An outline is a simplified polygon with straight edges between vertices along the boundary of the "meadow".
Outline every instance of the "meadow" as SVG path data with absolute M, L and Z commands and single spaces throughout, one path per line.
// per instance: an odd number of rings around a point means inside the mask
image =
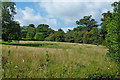
M 62 42 L 58 42 L 40 41 L 21 41 L 18 43 L 14 42 L 10 43 L 6 42 L 2 42 L 1 46 L 2 44 L 2 77 L 5 78 L 117 78 L 117 77 L 119 70 L 116 63 L 111 58 L 106 55 L 108 49 L 106 47 L 99 45 L 100 46 L 89 44 L 70 43 Z

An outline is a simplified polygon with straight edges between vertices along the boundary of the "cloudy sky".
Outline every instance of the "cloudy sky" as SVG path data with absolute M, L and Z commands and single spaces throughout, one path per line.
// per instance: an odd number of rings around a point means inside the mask
M 63 0 L 59 1 L 55 0 L 39 0 L 41 1 L 36 0 L 32 1 L 32 0 L 28 2 L 20 1 L 15 2 L 16 4 L 17 15 L 15 16 L 15 20 L 19 21 L 20 24 L 26 26 L 30 24 L 35 24 L 36 28 L 38 24 L 48 24 L 52 29 L 56 30 L 60 28 L 61 28 L 65 31 L 69 30 L 67 29 L 72 29 L 78 25 L 75 24 L 76 20 L 78 20 L 84 17 L 85 16 L 92 15 L 92 18 L 96 19 L 97 22 L 100 23 L 100 20 L 102 16 L 101 14 L 108 11 L 112 11 L 113 7 L 111 7 L 111 4 L 115 1 L 99 1 L 93 0 L 95 1 L 85 0 L 71 0 L 67 1 Z

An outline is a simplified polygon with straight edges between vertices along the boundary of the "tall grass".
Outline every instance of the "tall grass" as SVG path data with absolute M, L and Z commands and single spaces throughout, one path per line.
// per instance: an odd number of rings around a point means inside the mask
M 85 78 L 92 77 L 90 76 L 96 74 L 100 75 L 111 76 L 117 77 L 118 73 L 118 69 L 116 64 L 113 60 L 106 56 L 107 49 L 105 47 L 101 46 L 92 45 L 86 44 L 81 44 L 73 43 L 75 44 L 70 43 L 48 42 L 19 42 L 22 43 L 41 44 L 45 44 L 49 43 L 54 45 L 47 45 L 45 46 L 47 47 L 36 47 L 20 46 L 16 47 L 15 45 L 2 45 L 2 53 L 3 73 L 2 77 L 7 78 L 32 78 L 56 78 Z M 53 47 L 54 46 L 62 46 L 59 48 Z M 10 55 L 7 54 L 9 53 L 8 51 L 10 50 Z M 48 48 L 51 47 L 52 46 L 52 48 Z M 8 47 L 9 46 L 11 47 Z

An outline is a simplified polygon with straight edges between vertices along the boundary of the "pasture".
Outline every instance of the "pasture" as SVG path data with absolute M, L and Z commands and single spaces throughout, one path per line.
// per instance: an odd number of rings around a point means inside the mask
M 99 45 L 100 46 L 88 44 L 71 43 L 59 42 L 38 41 L 20 41 L 19 43 L 13 42 L 11 43 L 3 42 L 2 46 L 2 77 L 5 78 L 104 78 L 108 77 L 109 78 L 113 77 L 113 78 L 117 77 L 118 73 L 118 71 L 117 64 L 111 58 L 106 55 L 107 51 L 107 48 L 103 46 Z

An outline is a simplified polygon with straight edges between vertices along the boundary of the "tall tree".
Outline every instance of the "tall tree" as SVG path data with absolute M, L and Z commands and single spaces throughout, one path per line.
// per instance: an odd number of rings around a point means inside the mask
M 21 38 L 20 35 L 21 37 L 21 33 L 20 24 L 18 22 L 14 21 L 12 21 L 10 25 L 13 25 L 9 27 L 12 29 L 9 30 L 10 32 L 8 36 L 8 39 L 11 40 L 18 40 L 18 42 Z
M 59 30 L 55 33 L 56 39 L 55 37 L 55 41 L 59 42 L 63 42 L 65 39 L 65 35 L 64 37 L 65 34 L 63 30 L 61 29 L 57 29 Z
M 19 39 L 19 37 L 15 38 L 13 38 L 16 37 L 18 33 L 19 34 L 20 31 L 18 31 L 20 28 L 20 26 L 18 25 L 19 24 L 14 21 L 14 16 L 16 13 L 15 7 L 15 3 L 13 2 L 2 2 L 2 39 L 6 41 L 13 39 Z M 11 35 L 14 36 L 14 37 L 12 37 L 11 36 Z M 14 29 L 14 31 L 11 30 Z
M 99 42 L 99 36 L 98 29 L 99 28 L 96 27 L 92 28 L 92 29 L 89 33 L 88 31 L 84 34 L 83 39 L 84 44 L 85 43 L 94 44 L 98 44 Z
M 37 33 L 36 34 L 34 37 L 35 40 L 38 40 L 43 41 L 44 40 L 44 36 L 43 33 L 39 33 L 41 32 Z
M 54 29 L 53 31 L 50 27 L 49 29 L 49 25 L 45 24 L 42 24 L 38 25 L 36 29 L 36 33 L 42 33 L 44 35 L 44 39 L 50 35 L 52 33 L 54 33 Z
M 90 30 L 94 27 L 98 27 L 97 22 L 96 23 L 95 19 L 90 18 L 93 16 L 89 15 L 91 16 L 84 16 L 84 18 L 77 21 L 76 20 L 76 24 L 80 25 L 81 26 L 85 26 L 86 27 L 88 31 L 92 31 Z
M 27 26 L 23 26 L 19 27 L 21 28 L 21 38 L 26 38 L 27 30 Z
M 71 31 L 69 30 L 65 35 L 65 41 L 68 42 L 73 42 L 71 43 L 75 42 L 74 37 L 74 33 L 73 35 L 74 31 L 72 29 Z
M 65 41 L 65 35 L 64 37 L 65 34 L 63 30 L 61 29 L 62 30 L 58 29 L 60 30 L 56 31 L 55 32 L 50 34 L 46 39 L 48 41 L 54 41 L 61 42 Z
M 109 55 L 113 57 L 119 64 L 120 62 L 120 0 L 119 2 L 115 2 L 111 5 L 114 7 L 114 12 L 112 14 L 112 20 L 109 24 L 108 22 L 107 29 L 107 34 L 108 32 L 106 40 L 107 44 L 107 46 L 109 49 Z
M 102 23 L 101 24 L 101 29 L 100 33 L 102 38 L 103 38 L 104 41 L 107 33 L 107 24 L 111 22 L 112 18 L 112 13 L 109 11 L 106 13 L 101 14 L 103 15 L 103 18 L 101 19 Z

